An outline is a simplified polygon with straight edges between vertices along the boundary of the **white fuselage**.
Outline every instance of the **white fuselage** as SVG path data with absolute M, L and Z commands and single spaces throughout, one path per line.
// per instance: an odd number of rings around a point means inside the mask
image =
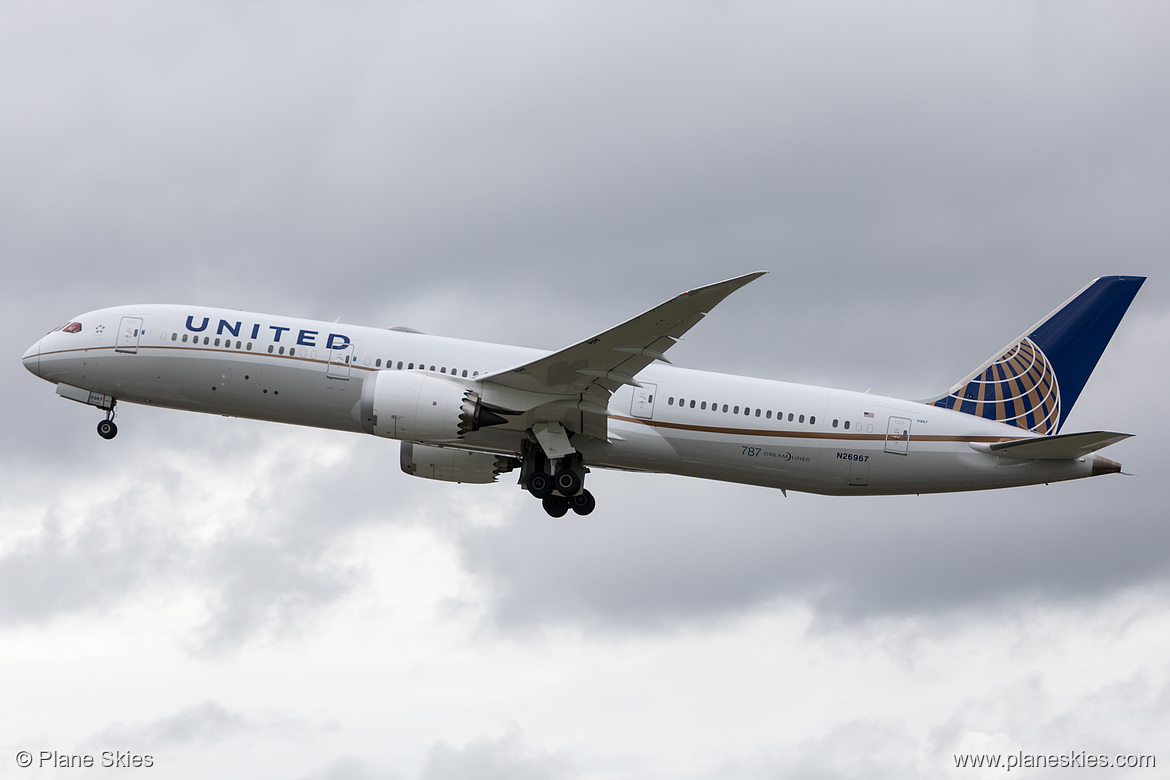
M 1034 435 L 1011 426 L 938 407 L 854 392 L 693 370 L 655 364 L 637 374 L 642 388 L 624 387 L 613 395 L 608 408 L 609 441 L 577 435 L 572 442 L 590 466 L 675 474 L 819 493 L 845 495 L 915 493 L 986 489 L 1072 479 L 1092 475 L 1094 456 L 1065 460 L 1032 460 L 997 456 L 975 447 Z M 102 309 L 80 316 L 81 332 L 54 331 L 37 342 L 23 357 L 29 370 L 47 380 L 114 397 L 119 401 L 362 433 L 360 408 L 363 379 L 377 371 L 421 370 L 468 381 L 539 358 L 545 351 L 398 331 L 202 307 L 153 304 Z M 465 441 L 444 446 L 517 454 L 525 431 L 504 426 L 470 433 Z

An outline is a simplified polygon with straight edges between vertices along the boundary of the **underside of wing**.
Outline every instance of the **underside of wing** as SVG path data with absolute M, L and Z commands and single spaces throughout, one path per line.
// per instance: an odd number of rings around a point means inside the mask
M 535 361 L 482 377 L 483 382 L 518 391 L 557 397 L 546 410 L 540 410 L 536 417 L 563 425 L 570 430 L 605 439 L 608 402 L 613 393 L 623 385 L 639 386 L 635 375 L 654 361 L 667 362 L 665 352 L 727 296 L 766 273 L 755 272 L 685 292 L 609 330 Z

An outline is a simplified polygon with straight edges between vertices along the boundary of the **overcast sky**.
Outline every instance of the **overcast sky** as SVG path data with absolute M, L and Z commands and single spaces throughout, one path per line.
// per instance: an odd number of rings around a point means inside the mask
M 1162 2 L 450 3 L 12 2 L 0 9 L 0 249 L 4 270 L 0 380 L 10 408 L 0 455 L 0 777 L 58 776 L 14 766 L 17 751 L 151 753 L 157 777 L 304 780 L 993 777 L 954 769 L 955 752 L 1156 754 L 1158 770 L 1084 777 L 1170 777 L 1170 522 L 1164 483 L 1170 311 L 1166 282 L 1170 249 L 1170 9 Z M 675 364 L 917 398 L 945 389 L 1095 276 L 1118 273 L 1150 276 L 1064 428 L 1137 433 L 1105 453 L 1136 474 L 980 494 L 859 499 L 819 497 L 664 476 L 593 472 L 596 513 L 553 520 L 508 477 L 493 487 L 435 484 L 400 473 L 397 444 L 367 437 L 131 406 L 120 407 L 120 437 L 107 443 L 93 432 L 101 413 L 63 400 L 20 366 L 19 355 L 43 333 L 85 310 L 132 302 L 189 302 L 556 349 L 603 330 L 688 288 L 758 269 L 771 273 L 733 295 L 670 353 Z

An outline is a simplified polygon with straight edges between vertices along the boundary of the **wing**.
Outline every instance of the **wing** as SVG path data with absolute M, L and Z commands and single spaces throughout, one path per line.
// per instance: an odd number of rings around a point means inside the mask
M 669 362 L 664 354 L 681 337 L 730 294 L 767 272 L 755 272 L 685 292 L 609 330 L 535 361 L 481 377 L 481 381 L 524 392 L 554 395 L 561 398 L 577 396 L 575 404 L 562 400 L 534 410 L 528 421 L 559 422 L 569 429 L 600 438 L 606 438 L 609 399 L 623 385 L 639 386 L 635 375 L 654 361 Z

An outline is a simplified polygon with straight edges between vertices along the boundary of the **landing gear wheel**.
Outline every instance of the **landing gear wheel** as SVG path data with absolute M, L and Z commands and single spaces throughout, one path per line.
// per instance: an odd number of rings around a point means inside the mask
M 527 484 L 527 488 L 532 495 L 539 499 L 544 499 L 552 494 L 554 487 L 552 477 L 544 472 L 536 472 L 529 476 Z
M 104 439 L 113 439 L 117 434 L 117 426 L 112 420 L 102 420 L 97 426 L 97 433 Z
M 555 518 L 563 517 L 567 512 L 569 508 L 569 500 L 561 496 L 555 496 L 551 495 L 543 498 L 543 506 L 546 512 L 551 516 Z
M 582 516 L 590 514 L 596 507 L 596 501 L 592 494 L 586 490 L 568 499 L 569 506 L 577 514 Z
M 581 478 L 572 469 L 565 469 L 558 472 L 555 477 L 555 485 L 557 492 L 566 497 L 571 497 L 575 495 L 580 491 L 582 484 Z

